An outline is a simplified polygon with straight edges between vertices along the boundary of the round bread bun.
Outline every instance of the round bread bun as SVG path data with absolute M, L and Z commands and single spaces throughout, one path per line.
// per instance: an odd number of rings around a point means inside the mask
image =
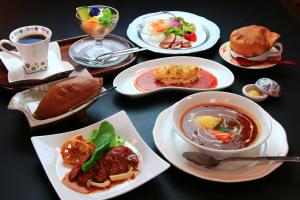
M 235 30 L 231 33 L 230 38 L 230 49 L 239 54 L 249 58 L 258 56 L 268 51 L 273 47 L 275 43 L 280 37 L 280 35 L 274 32 L 271 32 L 268 28 L 261 26 L 255 25 L 252 25 L 244 27 Z

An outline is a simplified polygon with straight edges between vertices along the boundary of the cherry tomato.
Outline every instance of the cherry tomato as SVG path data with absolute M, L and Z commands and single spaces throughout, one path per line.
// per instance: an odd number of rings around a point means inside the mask
M 189 41 L 194 42 L 197 40 L 197 36 L 195 32 L 188 32 L 184 34 L 184 38 Z

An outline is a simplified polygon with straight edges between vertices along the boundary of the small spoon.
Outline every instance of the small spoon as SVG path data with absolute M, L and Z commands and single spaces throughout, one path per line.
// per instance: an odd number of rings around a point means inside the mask
M 211 156 L 197 152 L 184 152 L 183 155 L 186 159 L 207 168 L 211 167 L 215 167 L 224 162 L 231 161 L 275 161 L 294 162 L 300 162 L 300 157 L 284 156 L 276 156 L 256 157 L 234 157 L 223 159 L 219 159 L 221 160 L 216 159 Z

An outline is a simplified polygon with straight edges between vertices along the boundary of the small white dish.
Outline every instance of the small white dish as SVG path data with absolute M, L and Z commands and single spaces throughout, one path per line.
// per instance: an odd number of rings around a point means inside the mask
M 271 134 L 272 126 L 271 120 L 268 114 L 264 111 L 262 107 L 250 100 L 242 96 L 231 93 L 226 92 L 212 91 L 197 93 L 188 96 L 177 102 L 173 109 L 172 116 L 172 124 L 178 135 L 182 137 L 185 141 L 196 147 L 199 151 L 217 158 L 225 158 L 235 156 L 242 153 L 253 150 L 265 142 L 270 135 Z M 235 150 L 225 150 L 210 148 L 196 143 L 192 141 L 184 134 L 181 128 L 181 123 L 183 115 L 189 110 L 198 106 L 202 104 L 210 104 L 208 103 L 223 104 L 228 105 L 240 109 L 250 116 L 252 116 L 256 123 L 260 131 L 258 135 L 254 141 L 247 147 Z
M 141 16 L 135 19 L 129 26 L 127 30 L 127 34 L 128 38 L 139 46 L 146 48 L 150 51 L 158 53 L 167 54 L 186 54 L 193 53 L 206 50 L 214 46 L 220 37 L 220 30 L 218 26 L 214 23 L 210 21 L 205 18 L 191 13 L 179 11 L 168 11 L 164 12 L 150 13 Z M 151 38 L 146 34 L 144 30 L 145 24 L 145 19 L 151 19 L 149 18 L 158 19 L 163 18 L 170 17 L 170 15 L 166 16 L 166 13 L 170 13 L 178 17 L 183 17 L 187 22 L 194 23 L 196 27 L 196 33 L 198 37 L 197 39 L 198 41 L 193 44 L 191 48 L 184 48 L 177 50 L 168 49 L 164 49 L 158 46 L 158 41 L 151 41 Z
M 89 194 L 82 194 L 74 191 L 65 186 L 61 182 L 66 172 L 70 170 L 63 164 L 60 152 L 60 148 L 65 140 L 75 135 L 80 134 L 87 135 L 94 129 L 98 127 L 101 122 L 98 122 L 84 128 L 68 132 L 58 134 L 32 137 L 31 140 L 44 169 L 50 181 L 60 198 L 65 200 L 84 199 L 106 199 L 118 196 L 130 191 L 149 181 L 163 172 L 171 166 L 154 153 L 145 143 L 136 130 L 128 117 L 124 111 L 121 111 L 106 119 L 105 120 L 110 122 L 114 127 L 118 135 L 119 135 L 135 148 L 137 152 L 141 155 L 143 162 L 142 169 L 134 180 L 130 180 L 107 190 L 99 191 Z
M 256 86 L 254 85 L 256 84 L 247 84 L 249 85 L 245 85 L 242 90 L 243 94 L 250 99 L 256 102 L 261 102 L 267 99 L 268 95 L 266 94 L 261 95 L 263 96 L 253 96 L 248 93 L 250 91 L 256 89 L 254 90 L 258 90 Z
M 221 47 L 219 49 L 219 53 L 222 58 L 222 59 L 231 64 L 237 67 L 243 68 L 246 69 L 264 69 L 272 67 L 276 65 L 277 64 L 267 63 L 262 64 L 258 65 L 248 66 L 243 66 L 238 63 L 235 58 L 231 55 L 230 42 L 231 41 L 228 41 L 221 45 Z M 275 48 L 274 46 L 273 48 Z
M 24 114 L 31 129 L 39 128 L 43 127 L 47 125 L 50 125 L 71 117 L 80 112 L 86 109 L 94 103 L 98 98 L 94 98 L 90 100 L 82 105 L 78 107 L 73 110 L 59 116 L 43 120 L 39 120 L 34 118 L 32 114 L 35 110 L 37 106 L 37 102 L 40 102 L 43 97 L 48 91 L 51 87 L 59 82 L 66 80 L 68 78 L 60 80 L 44 84 L 18 93 L 13 96 L 8 105 L 8 109 L 11 110 L 18 110 L 22 112 Z M 106 90 L 103 86 L 101 92 L 105 91 Z
M 188 143 L 177 134 L 175 132 L 172 125 L 171 115 L 173 106 L 161 112 L 157 118 L 153 131 L 153 135 L 155 144 L 158 149 L 168 161 L 181 170 L 196 177 L 217 182 L 240 182 L 249 181 L 261 178 L 269 174 L 279 167 L 283 162 L 274 162 L 270 161 L 262 162 L 230 162 L 224 163 L 214 168 L 204 168 L 185 159 L 182 155 L 183 152 L 190 151 L 197 151 L 197 149 Z M 289 149 L 285 130 L 278 122 L 271 117 L 273 129 L 271 134 L 267 141 L 257 149 L 253 151 L 241 154 L 241 156 L 286 156 Z
M 202 58 L 187 56 L 177 56 L 175 57 L 169 57 L 156 59 L 147 61 L 133 66 L 123 71 L 119 74 L 117 76 L 113 81 L 113 85 L 117 87 L 116 90 L 120 93 L 124 95 L 131 96 L 140 96 L 160 91 L 167 90 L 174 90 L 195 91 L 220 90 L 230 86 L 234 81 L 234 76 L 230 70 L 224 66 L 214 61 Z M 136 88 L 134 84 L 136 78 L 141 74 L 167 64 L 190 64 L 198 66 L 211 73 L 217 78 L 218 83 L 216 88 L 201 89 L 171 86 L 161 87 L 155 90 L 149 91 L 141 91 Z

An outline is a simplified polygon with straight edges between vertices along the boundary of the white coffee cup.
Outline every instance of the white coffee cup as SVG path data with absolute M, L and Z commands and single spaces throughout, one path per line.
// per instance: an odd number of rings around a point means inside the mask
M 0 41 L 0 49 L 9 54 L 23 61 L 24 65 L 24 68 L 27 73 L 31 73 L 46 70 L 48 66 L 48 51 L 50 40 L 52 34 L 51 30 L 45 27 L 36 25 L 28 26 L 18 28 L 11 32 L 9 36 L 10 41 L 4 39 Z M 10 51 L 5 48 L 2 44 L 8 44 L 12 46 L 16 47 L 18 52 Z M 40 37 L 38 40 L 38 35 Z
M 268 51 L 258 56 L 252 57 L 246 57 L 237 53 L 232 50 L 230 52 L 232 57 L 235 58 L 240 57 L 244 58 L 248 60 L 257 61 L 262 61 L 266 60 L 270 57 L 272 57 L 281 56 L 283 49 L 283 47 L 281 43 L 280 42 L 276 42 L 272 48 Z

